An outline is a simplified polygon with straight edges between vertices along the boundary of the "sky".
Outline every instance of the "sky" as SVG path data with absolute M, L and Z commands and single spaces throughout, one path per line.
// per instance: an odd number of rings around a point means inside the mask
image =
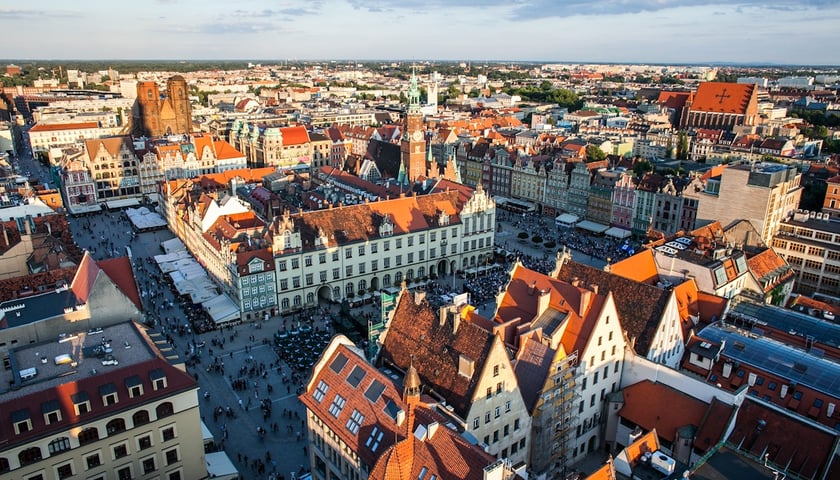
M 26 2 L 5 1 L 0 7 L 0 27 L 5 39 L 1 56 L 11 59 L 81 59 L 250 60 L 365 59 L 581 62 L 652 63 L 758 63 L 813 65 L 840 65 L 840 0 L 349 0 L 30 0 Z

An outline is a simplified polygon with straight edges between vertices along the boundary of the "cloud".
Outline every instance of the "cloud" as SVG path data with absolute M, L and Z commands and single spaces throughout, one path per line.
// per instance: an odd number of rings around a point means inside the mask
M 64 11 L 21 9 L 0 9 L 0 20 L 6 20 L 31 19 L 36 18 L 40 19 L 49 18 L 67 18 L 80 17 L 81 15 L 76 12 Z
M 495 8 L 511 11 L 515 19 L 538 19 L 551 17 L 586 16 L 632 14 L 644 12 L 652 12 L 682 7 L 715 6 L 754 7 L 783 11 L 799 10 L 803 8 L 839 6 L 840 0 L 736 0 L 732 3 L 723 0 L 536 0 L 359 0 L 347 0 L 353 8 L 374 12 L 404 10 L 419 12 L 436 10 L 442 8 L 463 8 L 472 9 Z

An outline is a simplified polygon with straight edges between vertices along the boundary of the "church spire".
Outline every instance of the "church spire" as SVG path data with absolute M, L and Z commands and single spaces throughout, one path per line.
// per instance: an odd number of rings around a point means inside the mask
M 409 113 L 419 113 L 420 109 L 420 92 L 414 66 L 412 66 L 412 71 L 410 79 L 410 83 L 408 93 L 408 109 Z

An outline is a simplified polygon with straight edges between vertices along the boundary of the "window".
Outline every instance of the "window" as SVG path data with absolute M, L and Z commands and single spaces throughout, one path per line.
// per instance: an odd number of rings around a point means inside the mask
M 88 469 L 94 468 L 101 465 L 101 459 L 99 454 L 95 453 L 86 457 L 85 460 Z
M 21 465 L 27 465 L 38 461 L 42 459 L 42 454 L 40 448 L 36 447 L 31 447 L 20 452 L 18 456 Z
M 50 442 L 48 446 L 48 450 L 51 455 L 70 449 L 70 441 L 68 437 L 60 437 Z
M 378 260 L 375 259 L 371 261 L 371 270 L 373 271 L 377 271 L 378 269 Z
M 135 375 L 130 377 L 125 380 L 126 386 L 129 391 L 129 398 L 135 398 L 143 394 L 143 387 L 142 382 L 139 376 Z
M 384 435 L 384 432 L 377 427 L 375 425 L 372 431 L 365 444 L 372 452 L 376 452 Z
M 286 261 L 282 261 L 278 262 L 278 270 L 281 271 L 286 271 L 287 269 L 287 265 Z
M 494 417 L 497 418 L 499 418 L 501 414 L 501 408 L 500 406 L 496 406 L 495 409 L 495 413 Z
M 288 280 L 284 278 L 285 279 L 280 279 L 280 290 L 287 290 L 288 288 Z
M 67 463 L 56 468 L 56 475 L 58 479 L 64 479 L 71 478 L 73 475 L 72 463 Z
M 505 424 L 503 428 L 503 436 L 509 436 L 510 430 L 509 425 Z
M 352 251 L 350 248 L 346 248 L 348 249 L 345 249 L 345 258 L 347 259 L 351 259 L 352 257 Z
M 126 466 L 121 468 L 117 470 L 117 476 L 118 480 L 130 480 L 132 479 L 132 475 L 130 466 Z
M 364 245 L 360 245 L 359 247 L 358 245 L 358 255 L 361 256 L 365 255 L 365 247 Z
M 168 426 L 170 427 L 166 427 L 161 430 L 162 440 L 165 442 L 174 439 L 176 436 L 175 430 L 174 426 Z
M 520 421 L 518 418 L 514 420 L 514 428 L 513 426 L 514 431 L 518 431 L 520 428 Z
M 71 399 L 74 405 L 74 408 L 77 415 L 82 415 L 88 413 L 90 410 L 90 404 L 88 396 L 86 392 L 81 392 L 71 395 Z
M 357 434 L 363 421 L 365 417 L 356 409 L 354 409 L 345 427 L 353 434 Z
M 593 381 L 593 385 L 594 385 L 598 383 L 599 376 L 599 372 L 597 370 L 594 374 Z
M 297 258 L 292 258 L 291 261 L 291 268 L 294 269 L 298 269 L 299 267 L 299 259 Z
M 105 424 L 105 431 L 108 435 L 112 435 L 116 433 L 123 432 L 125 431 L 125 421 L 121 418 L 116 418 Z
M 620 366 L 620 361 L 616 360 L 614 364 L 614 373 L 618 373 Z
M 499 441 L 499 431 L 497 430 L 496 429 L 493 433 L 493 442 L 496 443 Z
M 155 461 L 154 457 L 150 457 L 145 459 L 142 461 L 142 466 L 144 474 L 148 474 L 153 472 L 156 470 Z
M 0 472 L 5 472 L 10 470 L 10 464 L 8 460 L 4 457 L 0 457 Z
M 336 394 L 336 395 L 329 409 L 329 413 L 337 419 L 341 411 L 346 403 L 346 399 L 345 399 L 340 395 Z
M 352 276 L 353 274 L 353 267 L 352 265 L 349 265 L 345 266 L 345 275 L 348 276 Z
M 383 245 L 383 250 L 385 251 L 389 251 L 390 249 L 390 240 L 384 240 Z
M 172 402 L 164 402 L 156 407 L 156 414 L 158 419 L 172 415 L 174 412 L 174 408 Z
M 491 419 L 491 413 L 492 412 L 488 411 L 485 414 L 485 424 L 490 423 Z
M 179 461 L 179 457 L 178 450 L 176 447 L 165 452 L 165 455 L 166 465 L 171 465 L 178 462 Z
M 151 448 L 152 444 L 150 435 L 146 435 L 144 436 L 139 438 L 138 441 L 138 449 L 140 450 L 144 450 L 150 448 Z
M 479 424 L 480 420 L 479 417 L 475 417 L 473 421 L 473 429 L 477 429 L 479 428 Z
M 316 390 L 313 394 L 313 398 L 320 403 L 329 389 L 329 387 L 322 379 L 317 386 Z
M 42 404 L 41 409 L 44 416 L 45 423 L 48 425 L 53 424 L 59 422 L 62 418 L 60 408 L 57 400 L 51 400 L 53 401 L 46 402 Z
M 97 441 L 99 439 L 98 430 L 96 427 L 91 427 L 83 430 L 78 434 L 78 438 L 80 445 L 84 445 L 93 442 Z
M 509 413 L 511 410 L 511 401 L 509 400 L 505 402 L 505 413 Z
M 326 263 L 326 254 L 324 253 L 320 253 L 319 256 L 319 264 L 323 264 Z
M 150 419 L 149 414 L 146 410 L 141 410 L 133 414 L 132 418 L 134 427 L 140 426 L 149 423 Z
M 178 471 L 172 472 L 168 474 L 168 480 L 181 480 L 181 474 L 180 470 Z
M 591 395 L 590 403 L 590 407 L 594 406 L 595 404 L 596 399 L 596 395 L 594 394 Z
M 310 267 L 312 266 L 312 256 L 310 255 L 305 257 L 304 256 L 304 260 L 305 266 Z
M 372 243 L 374 244 L 371 244 L 371 252 L 372 254 L 376 254 L 378 251 L 378 247 L 376 243 Z
M 332 261 L 336 262 L 337 261 L 339 260 L 339 255 L 338 251 L 334 251 L 332 254 Z
M 313 285 L 314 281 L 314 275 L 311 273 L 307 273 L 305 276 L 305 282 L 307 286 L 309 286 Z
M 493 376 L 495 377 L 499 375 L 499 365 L 494 365 L 493 368 Z
M 492 393 L 493 391 L 492 387 L 487 387 L 486 392 L 486 398 L 489 399 L 492 397 Z
M 113 455 L 114 459 L 117 459 L 122 458 L 128 455 L 128 453 L 127 444 L 123 443 L 124 444 L 120 444 L 113 447 Z

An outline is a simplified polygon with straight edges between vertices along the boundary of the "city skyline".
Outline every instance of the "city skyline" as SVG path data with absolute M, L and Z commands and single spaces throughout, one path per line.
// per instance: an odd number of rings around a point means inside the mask
M 426 59 L 617 63 L 742 63 L 840 65 L 840 54 L 825 47 L 840 41 L 840 32 L 835 27 L 840 17 L 840 0 L 800 0 L 796 2 L 743 0 L 725 5 L 718 1 L 612 0 L 553 2 L 549 0 L 488 0 L 424 1 L 366 0 L 269 2 L 261 0 L 244 0 L 231 8 L 216 0 L 150 0 L 129 5 L 98 0 L 73 4 L 46 0 L 30 7 L 0 9 L 0 24 L 16 45 L 7 54 L 12 59 L 90 59 L 230 60 L 385 59 L 420 60 Z

